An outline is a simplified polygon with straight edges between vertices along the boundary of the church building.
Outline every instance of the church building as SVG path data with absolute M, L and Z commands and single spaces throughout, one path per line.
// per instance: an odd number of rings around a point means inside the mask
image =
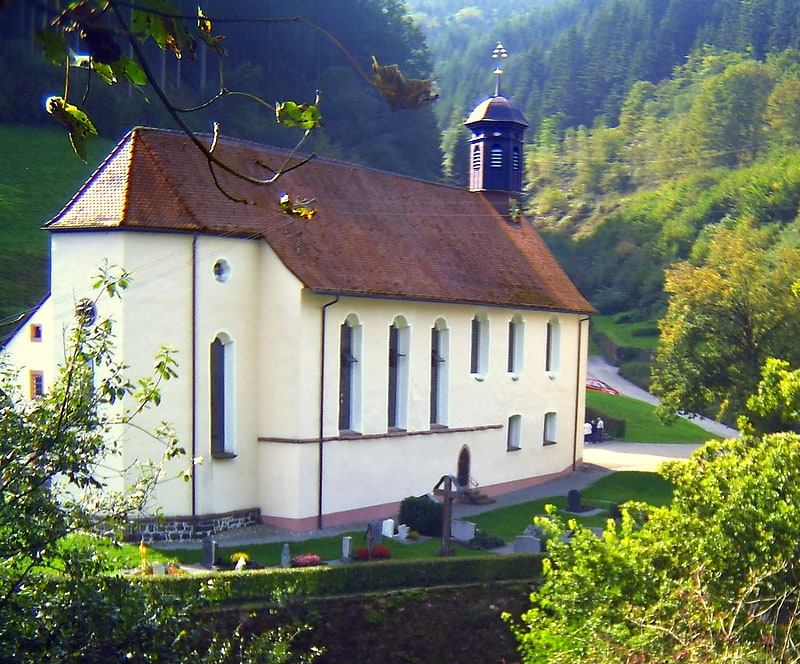
M 152 538 L 197 538 L 234 525 L 260 521 L 300 532 L 395 516 L 404 497 L 429 493 L 442 475 L 455 475 L 460 493 L 494 496 L 530 486 L 574 470 L 582 460 L 588 317 L 595 311 L 570 280 L 521 210 L 524 116 L 499 90 L 474 109 L 465 124 L 471 132 L 469 188 L 447 186 L 322 158 L 313 158 L 267 186 L 251 184 L 212 166 L 183 133 L 137 127 L 127 134 L 46 229 L 51 237 L 51 292 L 4 349 L 29 379 L 32 397 L 51 386 L 62 351 L 62 328 L 74 324 L 75 303 L 91 293 L 91 281 L 104 261 L 133 272 L 131 285 L 120 300 L 100 300 L 97 314 L 113 319 L 118 358 L 128 364 L 130 377 L 147 375 L 161 345 L 177 348 L 178 378 L 165 383 L 161 405 L 138 421 L 144 429 L 168 420 L 189 456 L 172 462 L 170 479 L 191 465 L 190 482 L 171 479 L 159 484 L 151 506 L 163 519 L 139 524 Z M 239 140 L 219 138 L 214 155 L 252 177 L 266 178 L 287 160 L 287 152 Z M 160 453 L 153 440 L 132 429 L 122 438 L 122 468 Z

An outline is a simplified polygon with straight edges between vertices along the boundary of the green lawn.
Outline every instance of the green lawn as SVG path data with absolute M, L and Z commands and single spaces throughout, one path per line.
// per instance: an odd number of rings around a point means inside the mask
M 111 142 L 101 139 L 89 142 L 89 164 L 84 163 L 74 155 L 66 132 L 55 123 L 52 128 L 11 125 L 0 125 L 0 141 L 3 157 L 0 161 L 0 321 L 19 313 L 34 304 L 45 295 L 47 288 L 49 253 L 49 235 L 40 229 L 69 199 L 90 174 L 112 146 Z M 0 327 L 0 340 L 6 329 Z
M 592 327 L 606 334 L 617 345 L 624 348 L 637 348 L 647 350 L 655 350 L 659 339 L 656 321 L 648 321 L 628 323 L 618 321 L 619 315 L 613 316 L 593 316 L 591 320 Z
M 680 418 L 669 424 L 663 424 L 656 415 L 654 406 L 642 401 L 621 395 L 612 395 L 592 390 L 586 390 L 586 402 L 588 406 L 600 411 L 610 417 L 626 420 L 625 434 L 620 440 L 631 442 L 652 443 L 700 444 L 718 437 L 688 420 Z
M 578 520 L 588 526 L 604 526 L 609 517 L 611 504 L 634 500 L 656 505 L 668 505 L 672 495 L 672 486 L 654 472 L 616 472 L 600 479 L 582 492 L 582 503 L 603 509 L 601 514 L 588 517 L 579 517 Z M 560 508 L 566 507 L 567 496 L 554 496 L 548 498 L 490 510 L 468 518 L 480 529 L 489 534 L 498 536 L 509 542 L 522 533 L 536 515 L 544 514 L 546 504 L 552 504 Z M 364 531 L 354 531 L 331 537 L 317 538 L 289 543 L 292 556 L 309 553 L 318 554 L 324 560 L 335 560 L 341 557 L 342 536 L 352 536 L 354 547 L 366 546 Z M 222 560 L 228 561 L 233 553 L 244 550 L 253 560 L 267 566 L 279 566 L 283 543 L 266 543 L 227 547 L 221 546 L 218 552 Z M 422 538 L 418 541 L 406 543 L 386 539 L 381 543 L 390 549 L 394 559 L 423 559 L 435 556 L 441 541 L 435 538 Z M 147 555 L 150 562 L 174 560 L 185 564 L 200 563 L 202 553 L 198 548 L 153 550 Z M 457 556 L 484 555 L 484 552 L 477 552 L 458 547 Z

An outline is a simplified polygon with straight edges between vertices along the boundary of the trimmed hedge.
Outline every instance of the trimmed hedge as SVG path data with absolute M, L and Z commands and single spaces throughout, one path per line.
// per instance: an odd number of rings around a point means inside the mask
M 542 554 L 494 554 L 485 556 L 439 558 L 427 560 L 397 560 L 351 564 L 339 564 L 307 568 L 278 568 L 241 572 L 210 572 L 206 574 L 193 574 L 141 577 L 141 582 L 147 584 L 160 584 L 160 590 L 176 597 L 195 597 L 202 594 L 214 604 L 229 604 L 258 601 L 269 601 L 279 593 L 289 590 L 308 596 L 331 596 L 410 588 L 514 580 L 532 580 L 540 578 L 542 567 Z

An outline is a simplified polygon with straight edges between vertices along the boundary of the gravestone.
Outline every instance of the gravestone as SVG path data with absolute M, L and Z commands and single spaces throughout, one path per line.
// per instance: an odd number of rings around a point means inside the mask
M 376 520 L 369 523 L 367 529 L 367 538 L 369 542 L 370 536 L 373 544 L 381 544 L 382 540 L 382 526 L 383 522 L 380 520 Z
M 202 542 L 202 563 L 204 567 L 212 568 L 216 565 L 218 560 L 217 543 L 213 538 L 205 538 Z
M 521 535 L 514 538 L 515 539 L 513 547 L 514 553 L 540 553 L 542 550 L 542 543 L 539 538 L 529 535 Z
M 342 539 L 342 554 L 341 559 L 346 562 L 352 561 L 352 536 L 344 536 Z
M 568 505 L 567 510 L 571 512 L 580 512 L 581 506 L 581 493 L 577 489 L 573 489 L 568 492 Z
M 531 524 L 526 527 L 523 533 L 525 535 L 536 537 L 541 539 L 543 535 L 543 529 L 540 525 Z
M 395 524 L 393 519 L 387 519 L 382 522 L 381 529 L 381 533 L 383 537 L 392 538 L 394 537 L 394 528 Z
M 451 523 L 451 534 L 454 539 L 461 542 L 468 542 L 475 537 L 476 524 L 472 522 L 453 520 Z
M 291 567 L 291 555 L 290 548 L 288 543 L 284 543 L 282 548 L 280 565 L 283 568 Z
M 398 524 L 398 539 L 404 540 L 408 538 L 409 526 L 405 524 Z

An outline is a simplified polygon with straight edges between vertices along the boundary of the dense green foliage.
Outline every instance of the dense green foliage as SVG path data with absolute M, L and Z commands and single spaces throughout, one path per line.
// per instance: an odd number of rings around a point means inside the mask
M 761 63 L 738 54 L 703 51 L 676 70 L 671 78 L 656 86 L 643 83 L 635 87 L 626 100 L 618 126 L 566 131 L 563 136 L 539 134 L 536 150 L 527 157 L 535 192 L 529 204 L 542 221 L 543 233 L 583 290 L 604 313 L 636 309 L 642 319 L 660 315 L 664 304 L 663 271 L 678 260 L 698 261 L 706 250 L 710 227 L 729 220 L 745 220 L 756 225 L 774 225 L 788 239 L 797 231 L 796 215 L 800 198 L 800 151 L 795 127 L 799 116 L 790 90 L 800 90 L 800 52 L 788 51 Z
M 711 443 L 700 449 L 688 463 L 673 463 L 663 473 L 675 486 L 673 503 L 661 509 L 636 503 L 625 509 L 621 523 L 610 523 L 602 538 L 577 527 L 569 544 L 556 537 L 567 527 L 555 513 L 536 521 L 551 532 L 544 569 L 545 582 L 531 594 L 532 607 L 514 627 L 521 648 L 522 662 L 743 662 L 798 662 L 798 550 L 800 515 L 800 441 L 796 435 L 783 433 Z
M 704 234 L 704 253 L 697 257 L 697 266 L 682 261 L 667 272 L 666 290 L 670 297 L 667 312 L 661 323 L 661 343 L 654 368 L 652 390 L 661 398 L 661 415 L 669 416 L 677 411 L 708 412 L 733 420 L 747 412 L 746 400 L 756 391 L 763 367 L 770 357 L 777 357 L 795 366 L 800 365 L 797 331 L 800 326 L 800 300 L 792 294 L 800 272 L 800 251 L 796 230 L 784 231 L 777 225 L 756 227 L 744 221 L 737 224 L 723 223 Z M 757 418 L 750 412 L 749 417 L 758 431 L 785 430 L 787 418 Z

